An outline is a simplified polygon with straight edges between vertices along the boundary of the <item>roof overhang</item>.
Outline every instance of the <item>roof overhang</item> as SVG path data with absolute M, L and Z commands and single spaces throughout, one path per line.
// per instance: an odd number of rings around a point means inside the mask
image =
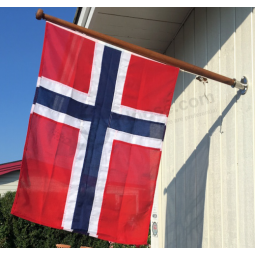
M 0 165 L 0 176 L 4 174 L 8 174 L 7 173 L 15 171 L 20 170 L 21 166 L 21 162 L 23 161 L 14 161 L 16 162 L 11 162 L 3 164 Z
M 165 53 L 169 45 L 176 35 L 189 15 L 193 8 L 191 7 L 79 7 L 76 13 L 75 23 L 79 25 L 99 32 L 148 49 L 161 53 Z

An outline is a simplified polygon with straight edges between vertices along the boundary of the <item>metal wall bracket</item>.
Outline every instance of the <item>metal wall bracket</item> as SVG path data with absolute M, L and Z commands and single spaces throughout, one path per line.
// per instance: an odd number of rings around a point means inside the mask
M 242 95 L 246 94 L 246 93 L 248 89 L 248 80 L 246 76 L 243 76 L 241 80 L 242 81 L 238 81 L 235 79 L 234 78 L 235 84 L 230 87 L 235 88 L 239 89 Z M 199 81 L 204 83 L 205 86 L 205 83 L 208 83 L 208 81 L 206 77 L 198 76 L 196 76 L 196 79 Z
M 196 76 L 196 79 L 201 82 L 206 83 L 208 83 L 208 79 L 205 77 L 200 76 Z
M 235 88 L 240 89 L 242 95 L 246 94 L 246 93 L 248 89 L 248 80 L 246 76 L 243 76 L 241 80 L 242 81 L 236 81 L 236 79 L 233 80 L 235 80 L 235 84 L 231 87 Z

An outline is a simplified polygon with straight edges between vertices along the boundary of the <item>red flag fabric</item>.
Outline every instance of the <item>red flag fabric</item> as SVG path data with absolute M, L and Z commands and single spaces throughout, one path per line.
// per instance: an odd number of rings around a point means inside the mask
M 166 124 L 170 108 L 179 69 L 153 61 L 109 45 L 62 27 L 47 22 L 41 63 L 35 96 L 30 116 L 28 131 L 24 151 L 18 188 L 11 213 L 27 220 L 50 227 L 86 234 L 113 242 L 139 245 L 146 244 L 155 188 Z

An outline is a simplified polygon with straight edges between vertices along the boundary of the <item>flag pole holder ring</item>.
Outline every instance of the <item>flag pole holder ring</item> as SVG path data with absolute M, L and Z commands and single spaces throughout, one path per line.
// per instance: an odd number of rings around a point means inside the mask
M 238 80 L 234 79 L 235 80 L 235 84 L 230 87 L 235 88 L 236 88 L 240 90 L 242 95 L 245 95 L 248 89 L 248 80 L 246 76 L 243 76 L 241 79 L 241 81 L 236 81 Z

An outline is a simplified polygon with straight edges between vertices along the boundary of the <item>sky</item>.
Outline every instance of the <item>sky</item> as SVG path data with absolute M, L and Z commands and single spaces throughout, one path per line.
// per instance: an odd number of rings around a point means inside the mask
M 22 159 L 23 152 L 26 136 L 30 112 L 32 104 L 36 86 L 40 63 L 44 36 L 45 24 L 45 20 L 36 20 L 35 15 L 39 7 L 26 7 L 12 8 L 0 7 L 0 15 L 1 19 L 0 26 L 0 164 L 20 160 Z M 44 13 L 72 22 L 76 11 L 76 7 L 66 8 L 68 7 L 59 7 L 55 8 L 51 7 L 42 7 Z

